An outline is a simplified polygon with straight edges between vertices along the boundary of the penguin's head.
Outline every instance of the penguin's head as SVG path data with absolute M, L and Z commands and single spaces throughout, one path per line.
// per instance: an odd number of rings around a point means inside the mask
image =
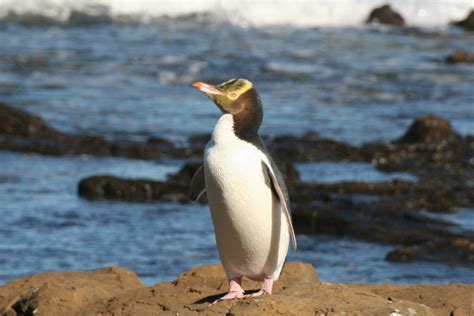
M 215 86 L 204 82 L 194 82 L 193 86 L 208 96 L 217 106 L 223 113 L 232 114 L 234 119 L 234 128 L 237 135 L 246 137 L 257 133 L 263 118 L 263 112 L 260 98 L 252 83 L 246 79 L 231 79 Z

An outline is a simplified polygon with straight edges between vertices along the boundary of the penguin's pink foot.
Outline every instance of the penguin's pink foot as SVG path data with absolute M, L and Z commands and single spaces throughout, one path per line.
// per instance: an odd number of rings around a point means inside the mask
M 212 304 L 214 304 L 221 301 L 235 299 L 239 299 L 244 298 L 244 291 L 241 286 L 241 277 L 237 277 L 232 279 L 229 281 L 229 288 L 228 293 L 224 295 L 224 296 L 214 301 Z
M 247 297 L 255 297 L 267 295 L 271 295 L 272 294 L 273 280 L 272 278 L 265 278 L 262 284 L 261 288 L 258 292 L 244 296 Z

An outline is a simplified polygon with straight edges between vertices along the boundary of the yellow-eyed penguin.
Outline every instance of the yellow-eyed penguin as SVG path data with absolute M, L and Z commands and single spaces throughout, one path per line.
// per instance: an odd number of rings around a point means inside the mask
M 296 241 L 291 219 L 287 189 L 281 174 L 258 134 L 263 118 L 263 111 L 259 95 L 251 82 L 245 79 L 232 79 L 216 86 L 202 82 L 197 82 L 192 85 L 208 96 L 222 112 L 212 134 L 212 138 L 206 146 L 204 157 L 204 166 L 199 168 L 191 181 L 190 194 L 191 199 L 196 200 L 206 191 L 214 226 L 216 240 L 221 260 L 229 281 L 229 292 L 217 301 L 245 297 L 241 284 L 242 276 L 255 280 L 263 281 L 260 291 L 250 296 L 271 295 L 273 282 L 278 279 L 289 250 L 290 237 L 296 251 Z

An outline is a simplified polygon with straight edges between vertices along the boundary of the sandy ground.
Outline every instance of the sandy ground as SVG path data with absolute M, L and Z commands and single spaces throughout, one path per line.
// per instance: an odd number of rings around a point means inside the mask
M 179 276 L 176 281 L 162 283 L 146 288 L 133 272 L 116 267 L 106 268 L 91 272 L 54 272 L 35 275 L 12 281 L 0 288 L 0 311 L 1 315 L 141 315 L 321 315 L 474 315 L 474 285 L 460 284 L 452 284 L 439 286 L 425 285 L 406 286 L 386 284 L 340 284 L 320 282 L 316 272 L 312 266 L 304 263 L 288 263 L 280 279 L 275 283 L 274 294 L 270 296 L 221 302 L 211 305 L 210 303 L 227 290 L 227 281 L 220 265 L 213 265 L 198 267 Z M 260 284 L 244 279 L 243 288 L 250 291 L 258 289 Z

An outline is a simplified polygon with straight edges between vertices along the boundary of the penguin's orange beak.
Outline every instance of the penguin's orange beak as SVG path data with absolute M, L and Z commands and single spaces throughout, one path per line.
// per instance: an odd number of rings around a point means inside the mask
M 202 92 L 208 95 L 226 95 L 221 91 L 216 87 L 216 86 L 202 82 L 196 82 L 191 85 L 196 88 Z

